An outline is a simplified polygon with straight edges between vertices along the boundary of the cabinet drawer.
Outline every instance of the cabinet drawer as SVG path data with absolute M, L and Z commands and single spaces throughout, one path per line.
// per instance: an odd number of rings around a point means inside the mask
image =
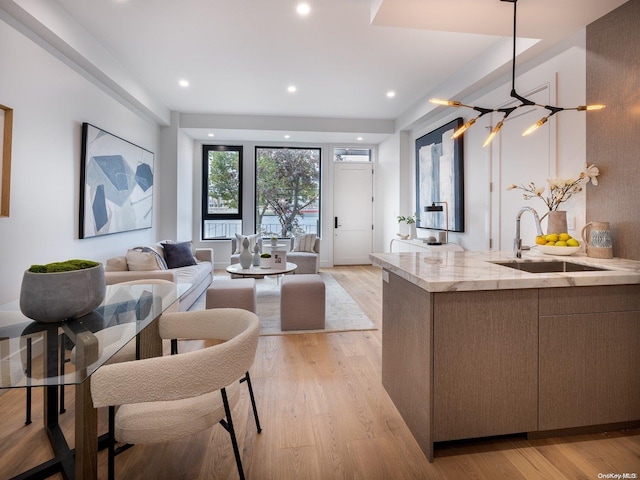
M 575 314 L 582 314 L 629 311 L 640 311 L 640 285 L 614 285 L 610 286 L 577 287 L 573 288 L 548 288 L 539 290 L 539 316 Z

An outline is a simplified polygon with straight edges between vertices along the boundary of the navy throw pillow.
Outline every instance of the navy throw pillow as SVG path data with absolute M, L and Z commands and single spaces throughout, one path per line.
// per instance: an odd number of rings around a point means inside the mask
M 196 265 L 196 260 L 191 250 L 190 242 L 184 242 L 180 243 L 162 243 L 164 250 L 167 267 L 170 269 L 187 266 Z

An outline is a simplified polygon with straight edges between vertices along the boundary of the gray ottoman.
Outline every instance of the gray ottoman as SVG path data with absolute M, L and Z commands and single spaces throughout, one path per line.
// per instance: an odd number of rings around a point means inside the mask
M 255 279 L 251 278 L 242 278 L 240 279 L 217 279 L 212 282 L 206 293 L 206 309 L 217 308 L 238 308 L 248 310 L 255 313 L 256 309 L 256 288 Z
M 321 329 L 325 329 L 325 285 L 320 275 L 316 274 L 297 274 L 283 276 L 281 282 L 281 331 Z

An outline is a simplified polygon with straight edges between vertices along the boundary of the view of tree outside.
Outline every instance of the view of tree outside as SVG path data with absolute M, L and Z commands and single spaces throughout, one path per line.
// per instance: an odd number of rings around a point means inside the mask
M 289 237 L 298 233 L 315 233 L 319 235 L 320 201 L 320 148 L 274 148 L 256 147 L 256 232 L 268 236 Z
M 371 149 L 365 148 L 334 148 L 334 162 L 372 162 L 372 153 Z
M 220 238 L 229 238 L 241 229 L 241 208 L 242 188 L 241 184 L 242 160 L 242 147 L 235 147 L 211 145 L 203 145 L 203 167 L 204 191 L 207 195 L 203 195 L 203 239 Z

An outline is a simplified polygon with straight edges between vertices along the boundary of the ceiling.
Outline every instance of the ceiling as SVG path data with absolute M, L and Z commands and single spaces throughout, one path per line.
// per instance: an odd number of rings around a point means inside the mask
M 288 141 L 328 141 L 376 143 L 398 127 L 397 120 L 432 95 L 448 96 L 482 84 L 487 78 L 472 78 L 454 87 L 450 80 L 471 64 L 495 53 L 497 47 L 511 41 L 513 3 L 496 0 L 306 0 L 312 10 L 305 18 L 297 14 L 295 0 L 25 0 L 0 0 L 0 6 L 24 24 L 38 25 L 58 48 L 92 72 L 92 64 L 102 82 L 148 106 L 150 110 L 202 114 L 186 131 L 194 138 L 224 140 L 282 141 L 284 134 L 292 135 Z M 519 0 L 518 5 L 518 34 L 541 40 L 531 49 L 534 54 L 555 44 L 621 4 L 626 0 Z M 339 129 L 328 126 L 296 128 L 299 119 L 352 119 Z M 511 50 L 505 48 L 496 66 L 509 66 Z M 268 118 L 287 118 L 270 130 Z M 234 128 L 226 128 L 225 116 L 235 116 Z M 254 119 L 244 129 L 241 119 L 246 115 Z M 260 128 L 255 128 L 255 118 L 266 120 Z M 190 81 L 186 89 L 177 83 L 183 79 Z M 94 52 L 89 52 L 90 39 L 95 40 Z M 295 94 L 286 90 L 291 84 L 297 87 Z M 387 98 L 388 91 L 395 91 L 395 97 Z

